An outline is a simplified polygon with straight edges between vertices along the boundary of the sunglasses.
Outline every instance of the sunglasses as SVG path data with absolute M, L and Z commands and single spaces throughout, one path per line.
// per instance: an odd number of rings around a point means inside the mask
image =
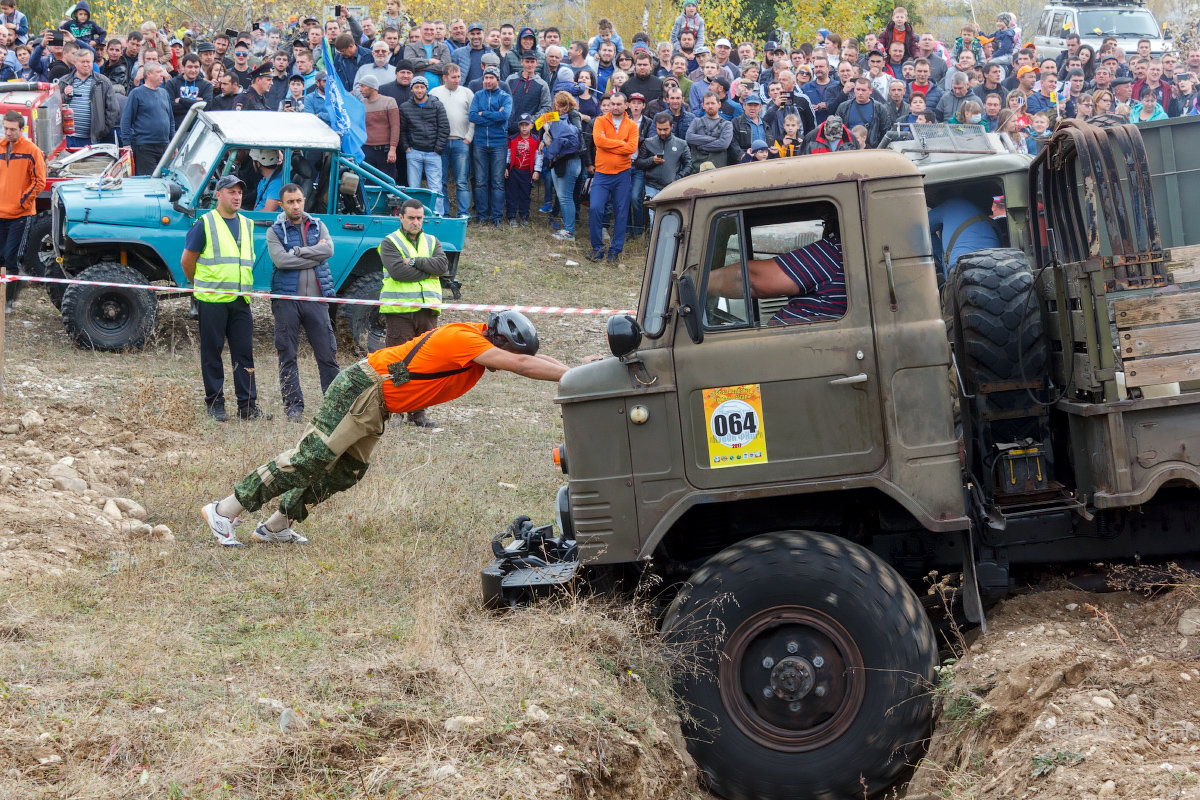
M 246 51 L 238 51 L 233 54 L 237 57 L 248 57 L 249 53 Z

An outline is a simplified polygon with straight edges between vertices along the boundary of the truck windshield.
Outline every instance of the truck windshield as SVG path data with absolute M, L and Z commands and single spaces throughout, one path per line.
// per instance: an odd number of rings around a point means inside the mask
M 671 274 L 675 262 L 678 243 L 677 235 L 681 228 L 681 217 L 676 211 L 663 213 L 657 228 L 653 258 L 651 264 L 651 277 L 647 293 L 644 318 L 642 324 L 643 330 L 648 337 L 660 336 L 664 329 Z
M 1141 9 L 1100 8 L 1102 9 L 1082 9 L 1078 11 L 1078 28 L 1081 35 L 1159 38 L 1161 33 L 1151 12 Z
M 196 124 L 180 147 L 178 152 L 171 161 L 168 168 L 172 177 L 185 188 L 184 196 L 190 199 L 203 184 L 222 148 L 223 142 L 207 125 Z

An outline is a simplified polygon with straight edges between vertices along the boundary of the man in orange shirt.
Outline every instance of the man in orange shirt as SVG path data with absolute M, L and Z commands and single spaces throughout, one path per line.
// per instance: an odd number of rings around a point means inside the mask
M 17 112 L 9 110 L 3 116 L 3 139 L 0 143 L 0 263 L 7 267 L 9 275 L 19 275 L 32 221 L 36 212 L 35 203 L 46 182 L 46 168 L 42 152 L 23 135 L 24 117 Z M 12 307 L 23 283 L 18 281 L 8 284 L 4 313 L 11 313 Z
M 605 250 L 602 237 L 602 223 L 606 208 L 611 199 L 613 210 L 613 229 L 607 254 L 608 262 L 618 263 L 625 239 L 630 202 L 632 157 L 638 149 L 638 126 L 626 117 L 626 96 L 619 92 L 611 94 L 610 112 L 595 119 L 593 127 L 593 137 L 596 150 L 595 169 L 589 199 L 589 224 L 592 253 L 588 260 L 595 262 L 605 258 Z
M 398 346 L 381 349 L 340 372 L 327 390 L 322 403 L 295 448 L 285 451 L 246 476 L 227 498 L 204 505 L 201 513 L 217 541 L 225 547 L 241 547 L 234 528 L 242 511 L 256 511 L 275 496 L 283 495 L 278 510 L 254 529 L 252 540 L 268 543 L 306 543 L 307 539 L 292 529 L 292 524 L 306 519 L 310 507 L 360 482 L 390 413 L 401 414 L 452 400 L 468 392 L 487 370 L 505 370 L 536 380 L 558 381 L 568 368 L 559 361 L 537 353 L 539 341 L 532 323 L 519 312 L 508 310 L 491 314 L 486 324 L 452 322 Z

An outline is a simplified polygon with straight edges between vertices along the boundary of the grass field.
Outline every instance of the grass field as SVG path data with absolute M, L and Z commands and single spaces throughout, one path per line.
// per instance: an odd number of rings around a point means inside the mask
M 256 365 L 261 405 L 277 414 L 275 422 L 216 424 L 203 415 L 195 330 L 181 304 L 164 303 L 158 339 L 143 353 L 95 354 L 70 347 L 53 308 L 40 290 L 29 290 L 8 322 L 7 354 L 10 396 L 3 402 L 5 418 L 37 408 L 59 431 L 58 446 L 86 451 L 95 423 L 146 439 L 155 431 L 187 444 L 169 459 L 160 448 L 128 472 L 117 489 L 175 532 L 174 545 L 134 541 L 120 550 L 87 552 L 59 578 L 28 574 L 0 586 L 0 798 L 377 798 L 484 797 L 661 798 L 704 796 L 681 744 L 651 617 L 644 609 L 575 596 L 500 615 L 480 609 L 478 569 L 488 560 L 487 539 L 520 513 L 549 523 L 558 484 L 548 453 L 562 435 L 552 384 L 488 374 L 471 394 L 429 413 L 445 429 L 435 434 L 404 427 L 387 431 L 364 482 L 319 507 L 302 527 L 310 546 L 220 549 L 202 527 L 198 509 L 255 466 L 291 444 L 300 428 L 282 421 L 268 307 L 256 305 Z M 640 280 L 642 253 L 631 248 L 627 267 L 594 266 L 538 229 L 470 234 L 461 274 L 466 302 L 633 307 Z M 543 351 L 574 365 L 589 354 L 606 352 L 603 317 L 540 317 Z M 310 412 L 319 396 L 315 364 L 306 352 L 300 365 Z M 0 436 L 0 458 L 9 459 L 27 436 Z M 51 376 L 48 384 L 16 380 L 25 373 Z M 484 315 L 449 313 L 444 320 L 481 319 Z M 21 504 L 20 492 L 9 486 L 7 502 Z

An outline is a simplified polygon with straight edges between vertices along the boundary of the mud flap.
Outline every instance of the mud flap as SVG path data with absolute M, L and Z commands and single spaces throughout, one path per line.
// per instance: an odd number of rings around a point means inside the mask
M 575 540 L 562 535 L 554 537 L 552 525 L 534 527 L 528 517 L 520 516 L 505 530 L 495 535 L 491 543 L 494 560 L 480 572 L 484 606 L 491 608 L 513 607 L 571 583 L 579 572 L 578 551 Z
M 968 620 L 980 624 L 981 633 L 987 635 L 987 626 L 982 603 L 976 568 L 972 529 L 970 527 L 962 533 L 963 543 L 963 606 L 965 615 Z

